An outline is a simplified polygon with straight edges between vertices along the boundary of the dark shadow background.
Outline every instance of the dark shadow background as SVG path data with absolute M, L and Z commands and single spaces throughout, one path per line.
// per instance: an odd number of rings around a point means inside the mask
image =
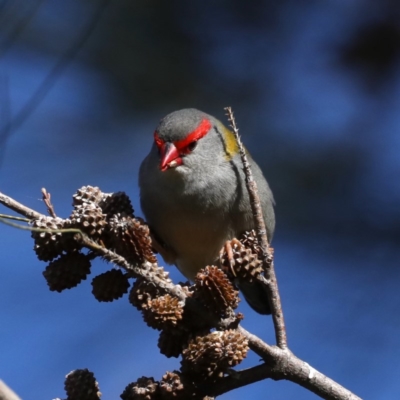
M 291 348 L 297 355 L 359 395 L 369 399 L 396 399 L 400 394 L 399 282 L 400 194 L 400 72 L 400 2 L 387 0 L 322 2 L 310 0 L 254 1 L 173 1 L 16 0 L 0 2 L 0 190 L 37 210 L 46 210 L 40 199 L 41 186 L 51 192 L 58 215 L 69 216 L 73 192 L 82 185 L 98 185 L 106 192 L 126 190 L 138 211 L 137 169 L 150 147 L 154 128 L 164 114 L 183 107 L 196 107 L 224 119 L 224 106 L 232 105 L 245 143 L 267 176 L 276 198 L 277 230 L 274 242 L 277 269 Z M 63 397 L 63 379 L 70 370 L 87 367 L 96 374 L 104 399 L 116 399 L 128 383 L 143 375 L 160 378 L 165 371 L 179 368 L 179 360 L 161 357 L 156 346 L 157 333 L 146 327 L 137 311 L 125 299 L 109 304 L 99 304 L 92 298 L 90 279 L 75 289 L 61 294 L 49 292 L 41 273 L 46 265 L 36 260 L 28 233 L 0 225 L 0 377 L 25 400 Z M 314 395 L 289 382 L 264 381 L 225 395 L 220 399 L 315 399 Z M 243 304 L 244 327 L 273 343 L 271 319 L 257 316 Z M 99 262 L 92 268 L 97 273 L 110 267 Z M 255 365 L 257 358 L 252 356 L 243 366 Z M 170 270 L 174 279 L 181 279 L 177 271 Z

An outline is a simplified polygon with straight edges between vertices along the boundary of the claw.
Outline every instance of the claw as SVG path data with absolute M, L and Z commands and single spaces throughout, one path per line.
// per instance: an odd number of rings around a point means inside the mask
M 232 246 L 230 240 L 229 240 L 225 242 L 224 249 L 227 255 L 227 259 L 228 259 L 231 272 L 234 277 L 236 277 L 236 274 L 234 269 L 235 261 L 234 259 Z

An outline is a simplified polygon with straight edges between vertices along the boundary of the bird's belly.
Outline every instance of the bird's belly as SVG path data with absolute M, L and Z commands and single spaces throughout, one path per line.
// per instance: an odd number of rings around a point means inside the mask
M 179 269 L 188 279 L 193 280 L 198 271 L 205 266 L 213 264 L 218 256 L 219 252 L 226 240 L 232 237 L 230 225 L 221 215 L 181 215 L 173 219 L 174 221 L 168 224 L 169 228 L 165 236 L 167 238 L 166 242 L 175 252 L 177 256 L 175 263 Z

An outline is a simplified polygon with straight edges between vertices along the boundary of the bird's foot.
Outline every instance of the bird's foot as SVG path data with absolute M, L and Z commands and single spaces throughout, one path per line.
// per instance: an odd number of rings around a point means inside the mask
M 225 251 L 229 266 L 230 270 L 234 278 L 235 276 L 236 278 L 236 274 L 234 269 L 235 261 L 233 253 L 232 245 L 230 240 L 229 240 L 227 241 L 226 241 L 223 247 L 220 252 L 220 260 L 222 257 L 222 255 Z

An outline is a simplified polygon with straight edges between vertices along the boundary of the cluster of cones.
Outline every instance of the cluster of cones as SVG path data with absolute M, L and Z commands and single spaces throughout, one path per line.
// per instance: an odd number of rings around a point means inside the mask
M 32 221 L 32 226 L 37 229 L 32 233 L 35 243 L 34 249 L 39 259 L 49 263 L 43 274 L 51 290 L 60 292 L 76 286 L 90 274 L 92 260 L 99 255 L 91 251 L 85 252 L 76 236 L 80 231 L 94 242 L 121 256 L 130 264 L 140 268 L 146 273 L 138 276 L 129 271 L 124 272 L 120 269 L 112 269 L 93 278 L 91 291 L 97 300 L 105 302 L 119 299 L 130 290 L 129 302 L 141 312 L 146 323 L 151 327 L 160 331 L 158 346 L 161 353 L 169 357 L 182 357 L 181 371 L 167 372 L 158 383 L 152 378 L 143 377 L 127 386 L 121 396 L 122 400 L 143 399 L 177 399 L 196 398 L 195 393 L 201 393 L 200 388 L 221 378 L 233 367 L 239 364 L 247 356 L 248 344 L 246 339 L 235 327 L 243 316 L 234 312 L 239 302 L 238 291 L 232 282 L 237 278 L 251 281 L 258 278 L 263 272 L 259 246 L 254 232 L 248 232 L 238 239 L 233 239 L 221 253 L 218 266 L 208 266 L 199 272 L 193 284 L 180 284 L 180 290 L 185 294 L 184 299 L 174 296 L 167 288 L 172 284 L 167 272 L 157 265 L 155 256 L 152 250 L 150 232 L 144 221 L 135 216 L 129 197 L 123 192 L 104 194 L 98 187 L 84 186 L 73 197 L 73 211 L 68 219 L 42 217 Z M 97 399 L 101 396 L 92 373 L 86 370 L 77 370 L 67 376 L 66 387 L 68 399 Z M 209 322 L 188 310 L 191 301 L 214 317 Z M 213 331 L 216 320 L 233 317 L 234 322 L 229 330 Z M 71 396 L 78 390 L 92 394 L 87 397 Z M 133 277 L 136 281 L 131 285 Z
M 188 386 L 185 385 L 184 378 L 179 371 L 165 373 L 160 381 L 156 381 L 152 378 L 144 377 L 139 378 L 136 382 L 130 383 L 124 390 L 120 397 L 124 400 L 159 400 L 200 399 L 204 400 L 205 396 L 201 395 L 197 396 L 188 390 Z M 87 369 L 73 370 L 66 377 L 64 387 L 69 400 L 100 400 L 102 395 L 99 388 L 99 385 L 93 373 Z M 58 398 L 54 400 L 62 400 Z

